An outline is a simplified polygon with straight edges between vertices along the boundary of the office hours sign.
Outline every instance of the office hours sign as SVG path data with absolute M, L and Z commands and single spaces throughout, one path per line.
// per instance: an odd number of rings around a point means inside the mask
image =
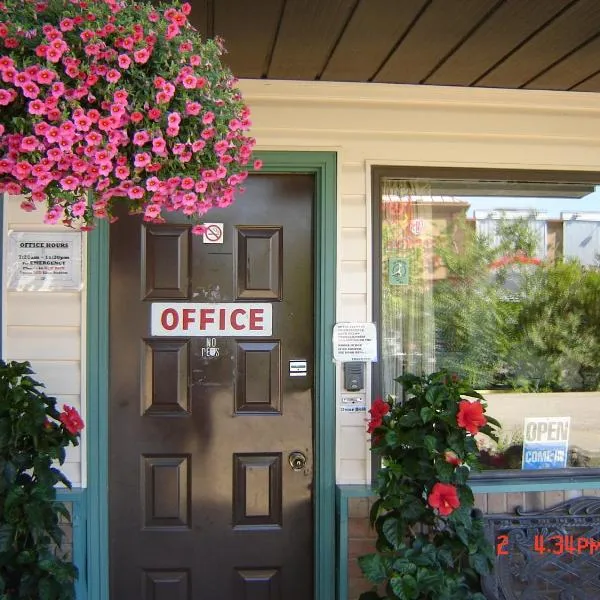
M 82 286 L 82 234 L 78 232 L 50 232 L 8 231 L 8 250 L 6 260 L 7 289 L 17 291 L 61 291 L 80 290 Z

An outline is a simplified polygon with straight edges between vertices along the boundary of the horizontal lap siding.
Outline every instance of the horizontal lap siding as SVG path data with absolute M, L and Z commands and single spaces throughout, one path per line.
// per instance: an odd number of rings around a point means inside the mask
M 253 134 L 262 150 L 336 151 L 338 155 L 338 216 L 337 321 L 368 321 L 372 319 L 371 298 L 370 165 L 447 166 L 503 168 L 597 170 L 600 164 L 600 107 L 597 94 L 497 90 L 285 81 L 243 81 L 241 87 L 253 115 Z M 82 325 L 82 293 L 19 293 L 5 293 L 4 355 L 30 359 L 49 382 L 49 392 L 72 397 L 81 397 L 82 367 L 81 345 L 76 344 Z M 339 483 L 361 483 L 367 479 L 369 468 L 367 436 L 364 431 L 365 413 L 337 413 L 337 478 Z M 15 198 L 7 202 L 5 227 L 35 230 L 56 230 L 44 226 L 39 213 L 22 213 Z M 341 372 L 338 368 L 337 403 L 342 389 Z M 75 481 L 83 480 L 79 471 Z
M 35 373 L 34 378 L 44 384 L 48 395 L 56 397 L 60 408 L 64 404 L 75 407 L 85 416 L 85 408 L 82 404 L 82 384 L 83 380 L 82 365 L 82 312 L 83 292 L 24 292 L 6 291 L 3 324 L 3 358 L 21 361 L 29 360 Z M 43 224 L 43 211 L 28 212 L 20 210 L 20 197 L 4 198 L 4 224 L 6 231 L 61 231 L 60 226 L 48 226 Z M 82 446 L 67 449 L 67 458 L 62 470 L 76 488 L 84 484 L 82 456 Z M 6 264 L 3 278 L 6 282 Z
M 497 168 L 600 170 L 600 105 L 597 94 L 542 92 L 339 83 L 247 80 L 240 85 L 252 111 L 253 133 L 261 150 L 335 150 L 338 154 L 338 272 L 337 321 L 368 321 L 372 320 L 371 305 L 370 165 L 443 166 Z M 363 483 L 368 479 L 369 455 L 364 413 L 337 413 L 337 478 L 339 483 Z M 338 405 L 343 380 L 338 368 Z

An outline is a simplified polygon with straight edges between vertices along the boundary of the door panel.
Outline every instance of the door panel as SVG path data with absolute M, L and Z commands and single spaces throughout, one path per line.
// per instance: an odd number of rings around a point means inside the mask
M 156 600 L 309 600 L 313 595 L 312 483 L 314 466 L 312 441 L 314 336 L 312 215 L 315 183 L 311 175 L 254 175 L 249 178 L 246 192 L 233 206 L 210 213 L 210 221 L 224 224 L 223 244 L 205 244 L 182 219 L 172 218 L 164 225 L 151 225 L 127 216 L 111 226 L 109 511 L 110 517 L 111 600 L 151 599 Z M 273 306 L 273 332 L 271 337 L 151 337 L 150 332 L 150 304 L 164 302 L 266 302 Z M 307 360 L 307 374 L 298 376 L 289 368 L 292 360 Z M 294 470 L 288 456 L 295 451 L 306 457 L 306 464 Z

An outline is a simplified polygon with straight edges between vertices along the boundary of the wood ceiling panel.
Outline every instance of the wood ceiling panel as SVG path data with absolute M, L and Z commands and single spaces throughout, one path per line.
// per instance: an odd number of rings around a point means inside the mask
M 241 2 L 237 0 L 218 0 L 215 4 L 214 23 L 215 33 L 223 37 L 228 54 L 224 56 L 224 61 L 237 77 L 258 78 L 265 76 L 276 35 L 284 0 L 261 0 L 257 2 Z
M 499 62 L 516 47 L 568 5 L 564 0 L 508 0 L 464 42 L 425 82 L 434 85 L 460 85 L 469 86 L 489 69 Z
M 600 71 L 592 77 L 573 88 L 574 91 L 585 92 L 600 92 Z
M 372 81 L 393 83 L 398 82 L 416 84 L 426 78 L 432 71 L 477 25 L 492 9 L 499 4 L 497 0 L 460 0 L 460 10 L 449 10 L 448 0 L 434 0 L 386 63 L 374 77 Z
M 287 79 L 314 80 L 322 71 L 336 42 L 349 18 L 357 0 L 286 0 L 285 7 L 268 75 L 272 79 Z
M 366 81 L 374 74 L 401 37 L 408 29 L 428 0 L 371 0 L 361 0 L 321 76 L 321 80 L 338 81 Z
M 580 0 L 566 11 L 494 69 L 494 70 L 477 82 L 477 85 L 492 87 L 517 88 L 523 86 L 555 62 L 559 60 L 600 31 L 600 2 L 596 0 Z
M 553 90 L 561 90 L 570 89 L 597 72 L 600 67 L 600 37 L 597 37 L 588 43 L 556 64 L 544 73 L 534 79 L 525 86 L 528 89 Z

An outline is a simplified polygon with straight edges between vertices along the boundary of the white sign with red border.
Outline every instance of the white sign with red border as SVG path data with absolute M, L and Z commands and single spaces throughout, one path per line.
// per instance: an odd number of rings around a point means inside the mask
M 151 336 L 191 337 L 195 336 L 220 337 L 259 337 L 272 335 L 272 305 L 268 303 L 151 303 Z
M 223 244 L 224 238 L 224 223 L 204 223 L 203 243 L 208 244 Z

